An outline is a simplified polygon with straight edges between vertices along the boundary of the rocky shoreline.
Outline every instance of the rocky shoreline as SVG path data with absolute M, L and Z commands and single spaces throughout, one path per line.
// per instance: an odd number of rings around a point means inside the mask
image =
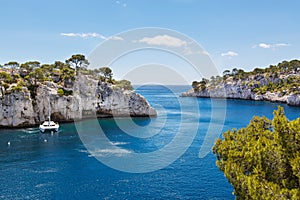
M 144 97 L 132 91 L 121 89 L 109 83 L 96 80 L 87 75 L 79 75 L 76 79 L 72 88 L 68 88 L 72 91 L 72 95 L 61 95 L 58 93 L 59 85 L 53 82 L 46 81 L 46 82 L 37 84 L 36 94 L 34 95 L 29 91 L 27 87 L 23 87 L 21 91 L 14 91 L 13 93 L 0 96 L 0 127 L 5 128 L 11 128 L 30 127 L 35 126 L 47 119 L 49 110 L 49 98 L 50 100 L 51 119 L 54 121 L 63 122 L 71 122 L 75 120 L 79 120 L 91 118 L 122 117 L 148 117 L 157 115 L 156 111 L 152 108 Z
M 289 61 L 291 62 L 284 61 L 276 66 L 272 65 L 265 69 L 257 68 L 250 72 L 246 72 L 240 69 L 233 69 L 232 72 L 225 70 L 222 77 L 221 76 L 211 77 L 210 80 L 203 78 L 201 82 L 194 81 L 192 85 L 193 88 L 189 91 L 182 93 L 181 97 L 192 97 L 215 98 L 236 99 L 260 101 L 265 101 L 285 103 L 291 106 L 300 106 L 300 61 L 296 60 Z
M 275 93 L 267 92 L 264 94 L 255 94 L 255 93 L 248 90 L 245 91 L 241 90 L 237 93 L 232 93 L 233 88 L 228 89 L 224 88 L 223 89 L 219 88 L 220 89 L 212 90 L 206 90 L 199 92 L 195 92 L 192 88 L 190 91 L 182 93 L 180 97 L 191 97 L 206 98 L 210 98 L 231 99 L 249 100 L 256 101 L 267 101 L 272 102 L 285 103 L 291 106 L 300 106 L 300 95 L 296 95 L 292 94 L 288 95 L 283 95 L 280 93 Z

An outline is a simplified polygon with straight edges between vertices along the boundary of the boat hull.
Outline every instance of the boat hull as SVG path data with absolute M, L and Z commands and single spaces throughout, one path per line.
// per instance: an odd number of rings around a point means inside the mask
M 56 131 L 57 132 L 59 128 L 49 128 L 51 129 L 47 128 L 44 128 L 40 127 L 39 130 L 44 133 L 44 132 L 51 131 Z
M 45 122 L 39 126 L 40 131 L 44 133 L 44 132 L 49 131 L 58 131 L 59 127 L 59 124 L 57 123 L 55 123 L 52 121 L 49 122 L 48 120 L 47 122 Z

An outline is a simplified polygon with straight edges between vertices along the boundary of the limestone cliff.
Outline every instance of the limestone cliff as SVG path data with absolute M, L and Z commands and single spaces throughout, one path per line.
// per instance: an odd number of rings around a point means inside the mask
M 244 99 L 249 100 L 266 101 L 286 103 L 293 106 L 300 106 L 300 61 L 295 60 L 288 62 L 284 61 L 276 66 L 270 66 L 269 68 L 263 69 L 257 68 L 250 72 L 245 72 L 242 70 L 233 69 L 232 73 L 225 69 L 223 77 L 213 77 L 209 80 L 204 78 L 201 82 L 193 81 L 193 89 L 182 94 L 183 97 L 190 96 L 194 97 L 217 98 Z
M 56 92 L 62 87 L 52 82 L 37 83 L 36 94 L 34 95 L 25 87 L 20 91 L 14 91 L 13 93 L 0 96 L 0 127 L 13 127 L 32 126 L 40 123 L 47 119 L 49 110 L 49 103 L 48 99 L 50 99 L 50 104 L 51 118 L 55 121 L 72 121 L 75 119 L 80 119 L 92 117 L 132 116 L 136 117 L 145 116 L 155 116 L 156 112 L 148 103 L 145 98 L 135 92 L 121 89 L 109 83 L 98 81 L 86 75 L 81 75 L 76 78 L 73 88 L 66 88 L 66 90 L 72 90 L 72 95 L 60 95 Z

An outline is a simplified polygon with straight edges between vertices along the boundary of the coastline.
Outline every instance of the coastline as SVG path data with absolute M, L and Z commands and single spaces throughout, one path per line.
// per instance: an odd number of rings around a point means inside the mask
M 262 101 L 274 103 L 279 103 L 286 104 L 290 106 L 299 107 L 300 105 L 300 95 L 286 95 L 279 97 L 281 98 L 276 98 L 276 95 L 278 94 L 270 93 L 266 93 L 267 95 L 258 95 L 254 93 L 251 93 L 249 97 L 248 95 L 247 98 L 241 97 L 235 97 L 228 95 L 227 94 L 227 93 L 223 91 L 223 95 L 219 95 L 211 94 L 210 92 L 206 91 L 205 90 L 205 94 L 204 94 L 200 92 L 194 92 L 193 89 L 191 91 L 185 92 L 181 94 L 181 97 L 190 97 L 203 98 L 222 99 L 234 99 L 252 101 Z M 268 95 L 273 97 L 275 96 L 275 98 L 268 98 Z
M 79 120 L 72 120 L 54 121 L 57 122 L 60 124 L 67 124 L 74 123 L 78 121 L 80 122 L 93 119 L 119 119 L 136 118 L 142 118 L 149 119 L 157 117 L 156 115 L 148 116 L 150 115 L 138 115 L 134 116 L 124 115 L 118 115 L 114 116 L 110 115 L 104 115 L 100 116 L 101 115 L 97 116 L 91 116 L 82 118 Z M 37 127 L 41 124 L 37 123 L 35 124 L 24 125 L 16 126 L 1 126 L 0 124 L 0 129 L 13 130 L 25 128 L 39 128 Z
M 276 103 L 283 104 L 293 107 L 300 107 L 300 105 L 290 105 L 286 103 L 288 102 L 279 101 L 277 100 L 273 101 L 264 99 L 264 100 L 247 99 L 241 98 L 224 97 L 215 97 L 199 96 L 190 96 L 180 95 L 180 97 L 187 98 L 185 97 L 195 98 L 212 99 L 229 100 L 235 100 L 248 101 L 259 102 Z
M 137 117 L 156 116 L 157 114 L 156 110 L 150 106 L 150 105 L 144 97 L 130 90 L 126 90 L 116 87 L 112 84 L 96 80 L 86 75 L 82 75 L 77 77 L 73 86 L 71 95 L 61 95 L 58 93 L 60 86 L 53 82 L 38 83 L 37 86 L 35 95 L 23 86 L 22 91 L 16 91 L 12 93 L 1 96 L 0 101 L 0 128 L 17 128 L 34 127 L 45 121 L 50 113 L 51 119 L 60 123 L 65 122 L 73 122 L 79 120 L 98 117 L 96 118 L 127 117 Z
M 181 96 L 214 98 L 237 99 L 276 102 L 284 103 L 290 106 L 300 106 L 300 60 L 293 60 L 288 62 L 284 61 L 276 65 L 272 65 L 264 69 L 256 68 L 252 71 L 246 72 L 244 70 L 235 68 L 232 71 L 228 70 L 223 71 L 223 76 L 213 76 L 209 79 L 204 78 L 200 81 L 194 81 L 192 84 L 192 89 L 181 94 Z

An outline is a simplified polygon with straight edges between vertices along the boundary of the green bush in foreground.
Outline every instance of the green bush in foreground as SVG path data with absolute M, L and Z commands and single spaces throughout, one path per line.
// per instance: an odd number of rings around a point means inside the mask
M 224 132 L 223 134 L 224 140 L 218 139 L 213 148 L 213 152 L 217 158 L 217 165 L 224 173 L 229 182 L 233 185 L 235 194 L 237 199 L 300 199 L 300 118 L 290 121 L 285 117 L 283 108 L 279 107 L 274 113 L 274 117 L 272 121 L 264 117 L 254 117 L 246 128 Z

